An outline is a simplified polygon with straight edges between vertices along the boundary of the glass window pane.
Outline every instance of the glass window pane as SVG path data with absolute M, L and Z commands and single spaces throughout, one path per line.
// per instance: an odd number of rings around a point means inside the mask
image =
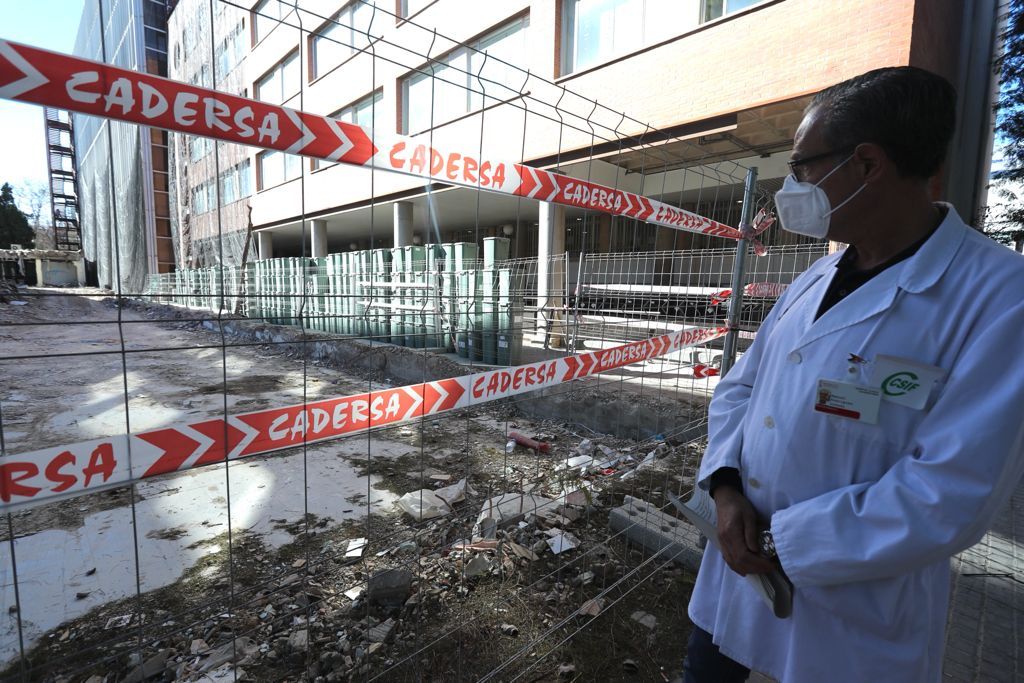
M 424 75 L 418 74 L 406 80 L 406 87 L 403 100 L 406 117 L 405 133 L 415 133 L 427 129 L 430 125 L 433 100 L 432 84 L 434 83 L 433 79 Z
M 283 154 L 284 160 L 284 174 L 285 180 L 289 180 L 297 178 L 301 175 L 301 156 L 290 154 Z
M 261 189 L 266 189 L 280 184 L 284 179 L 284 170 L 280 152 L 263 152 L 258 157 L 260 168 Z
M 301 79 L 300 64 L 297 51 L 295 51 L 286 59 L 282 66 L 282 101 L 289 98 L 298 93 L 301 86 L 300 79 Z
M 760 2 L 762 0 L 727 0 L 725 10 L 726 14 L 737 12 Z

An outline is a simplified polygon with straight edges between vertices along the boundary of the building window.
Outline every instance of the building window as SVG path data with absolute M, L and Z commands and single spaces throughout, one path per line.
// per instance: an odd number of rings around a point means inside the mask
M 215 50 L 215 55 L 217 66 L 217 74 L 218 80 L 225 78 L 241 61 L 244 56 L 243 34 L 244 24 L 240 22 L 219 42 Z
M 301 157 L 276 151 L 266 151 L 257 154 L 258 174 L 258 189 L 262 191 L 296 178 L 301 175 Z
M 316 78 L 325 74 L 353 54 L 369 45 L 368 33 L 375 11 L 372 3 L 355 0 L 342 9 L 311 38 L 311 51 L 312 59 L 311 78 Z
M 527 73 L 515 66 L 526 52 L 526 43 L 529 18 L 524 16 L 492 32 L 465 48 L 461 48 L 409 75 L 402 79 L 402 131 L 407 134 L 416 133 L 447 122 L 483 107 L 518 96 L 525 81 Z
M 192 189 L 192 211 L 193 215 L 203 214 L 216 208 L 216 187 L 213 182 L 207 181 L 197 186 Z
M 279 104 L 284 102 L 299 91 L 301 84 L 300 66 L 298 58 L 298 50 L 293 50 L 283 61 L 279 63 L 255 83 L 254 94 L 256 99 L 273 104 Z
M 400 0 L 399 8 L 401 18 L 407 18 L 419 12 L 433 2 L 433 0 Z
M 245 159 L 240 163 L 221 173 L 220 179 L 221 185 L 221 205 L 225 206 L 245 198 L 251 195 L 251 167 L 249 159 Z
M 612 58 L 623 55 L 660 42 L 693 29 L 701 24 L 741 10 L 756 4 L 763 0 L 564 0 L 561 48 L 563 74 L 576 72 Z
M 252 24 L 254 29 L 253 36 L 253 44 L 259 43 L 282 21 L 291 13 L 293 7 L 280 0 L 262 0 L 253 10 Z
M 376 119 L 380 114 L 383 95 L 381 89 L 348 106 L 330 115 L 331 118 L 358 125 L 368 131 L 377 130 Z M 329 162 L 314 158 L 312 166 L 313 170 L 333 165 Z

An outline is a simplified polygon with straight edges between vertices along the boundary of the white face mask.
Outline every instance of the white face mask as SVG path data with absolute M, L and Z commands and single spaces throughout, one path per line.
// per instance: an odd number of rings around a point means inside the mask
M 865 183 L 849 197 L 833 209 L 827 195 L 819 185 L 854 156 L 850 155 L 815 184 L 798 181 L 794 175 L 787 176 L 782 189 L 775 194 L 776 208 L 784 229 L 791 232 L 820 239 L 826 237 L 829 227 L 831 214 L 846 204 L 864 189 Z

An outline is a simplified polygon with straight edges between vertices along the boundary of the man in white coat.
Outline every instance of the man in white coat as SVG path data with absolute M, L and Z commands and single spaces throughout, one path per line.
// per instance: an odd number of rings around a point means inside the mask
M 710 407 L 709 443 L 697 480 L 714 497 L 721 550 L 707 548 L 688 609 L 695 626 L 684 668 L 687 683 L 743 681 L 752 668 L 787 682 L 931 682 L 940 680 L 952 556 L 978 541 L 1019 482 L 1024 460 L 1024 258 L 966 226 L 951 205 L 933 202 L 932 192 L 955 128 L 955 93 L 946 80 L 917 68 L 878 69 L 827 89 L 814 97 L 796 134 L 791 169 L 776 203 L 784 229 L 850 244 L 845 251 L 819 260 L 790 286 L 772 310 L 750 348 L 718 386 Z M 778 620 L 742 576 L 781 567 L 793 585 L 792 617 Z

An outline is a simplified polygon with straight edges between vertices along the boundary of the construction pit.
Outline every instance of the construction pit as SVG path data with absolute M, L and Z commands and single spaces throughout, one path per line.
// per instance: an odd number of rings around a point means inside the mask
M 0 551 L 4 621 L 0 631 L 1 679 L 103 682 L 157 680 L 461 681 L 466 680 L 671 680 L 678 673 L 690 624 L 685 610 L 695 573 L 670 553 L 650 551 L 609 526 L 611 513 L 630 496 L 671 512 L 665 492 L 687 493 L 702 449 L 709 380 L 694 392 L 661 380 L 672 360 L 658 359 L 544 390 L 355 435 L 165 475 L 8 514 Z M 0 420 L 5 454 L 15 454 L 218 415 L 342 396 L 479 371 L 445 355 L 345 339 L 110 296 L 101 290 L 21 288 L 0 305 Z M 512 431 L 551 445 L 546 453 L 509 443 Z

